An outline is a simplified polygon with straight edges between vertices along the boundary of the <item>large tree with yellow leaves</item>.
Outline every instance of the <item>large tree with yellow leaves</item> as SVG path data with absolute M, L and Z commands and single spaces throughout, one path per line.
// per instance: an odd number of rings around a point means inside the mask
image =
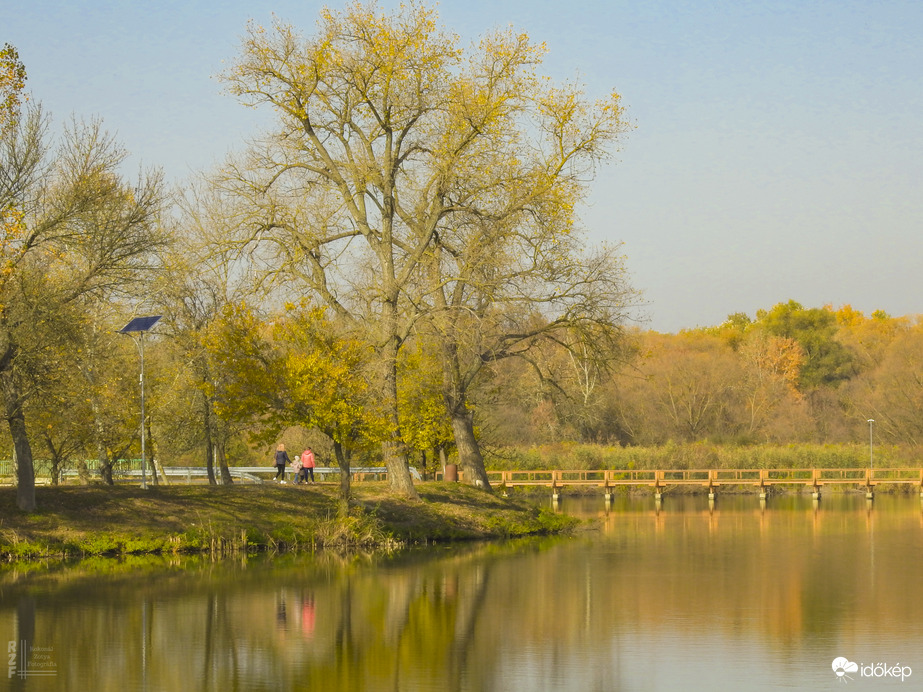
M 481 233 L 491 237 L 521 238 L 523 229 L 544 234 L 544 242 L 488 242 L 467 256 L 533 272 L 523 247 L 542 252 L 570 232 L 575 204 L 593 167 L 624 128 L 618 94 L 591 104 L 576 85 L 555 86 L 537 74 L 545 48 L 510 30 L 496 31 L 464 51 L 458 37 L 439 26 L 435 10 L 413 2 L 388 15 L 375 4 L 353 3 L 340 12 L 324 10 L 315 35 L 306 37 L 282 21 L 267 29 L 251 24 L 238 59 L 223 77 L 246 105 L 273 107 L 278 118 L 272 132 L 226 169 L 223 183 L 238 201 L 236 241 L 266 262 L 267 275 L 292 280 L 369 334 L 380 355 L 383 398 L 390 414 L 390 434 L 384 451 L 393 491 L 415 496 L 399 424 L 397 361 L 400 348 L 422 318 L 435 312 L 469 314 L 469 304 L 456 305 L 433 294 L 456 279 L 457 263 L 441 261 L 438 256 L 461 251 Z M 490 269 L 469 264 L 464 270 L 481 282 Z

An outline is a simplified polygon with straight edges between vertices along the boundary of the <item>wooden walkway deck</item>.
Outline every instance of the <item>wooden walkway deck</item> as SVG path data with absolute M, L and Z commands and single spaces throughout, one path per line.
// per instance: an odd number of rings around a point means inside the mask
M 688 470 L 602 470 L 488 471 L 488 478 L 493 486 L 522 486 L 535 485 L 553 487 L 585 485 L 605 486 L 649 486 L 655 488 L 684 485 L 715 487 L 726 485 L 743 485 L 766 486 L 785 484 L 805 485 L 815 487 L 834 484 L 848 484 L 872 487 L 882 484 L 910 484 L 923 488 L 923 468 L 866 469 L 710 469 Z
M 905 485 L 916 487 L 923 497 L 923 468 L 889 468 L 809 469 L 709 469 L 677 470 L 535 470 L 490 471 L 486 474 L 493 488 L 523 486 L 543 486 L 551 488 L 554 495 L 566 487 L 585 486 L 597 486 L 603 488 L 608 497 L 611 488 L 622 486 L 650 486 L 658 498 L 671 486 L 698 486 L 707 488 L 711 497 L 720 486 L 758 486 L 763 494 L 772 485 L 803 485 L 811 488 L 818 497 L 821 487 L 829 485 L 853 486 L 865 489 L 869 497 L 878 485 Z

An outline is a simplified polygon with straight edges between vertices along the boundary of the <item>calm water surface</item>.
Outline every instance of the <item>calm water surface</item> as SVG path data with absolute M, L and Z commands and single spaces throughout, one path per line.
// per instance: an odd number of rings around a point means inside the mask
M 923 510 L 918 496 L 877 497 L 871 510 L 861 496 L 827 496 L 815 507 L 809 497 L 778 497 L 762 510 L 756 497 L 721 497 L 711 510 L 705 498 L 669 498 L 657 512 L 652 499 L 620 500 L 606 513 L 602 499 L 565 499 L 561 510 L 599 518 L 600 529 L 578 537 L 435 549 L 388 557 L 319 555 L 212 562 L 201 560 L 87 560 L 71 566 L 37 565 L 0 570 L 0 638 L 7 642 L 9 690 L 217 690 L 394 690 L 398 691 L 599 690 L 923 689 L 923 609 L 919 595 L 923 573 Z M 838 678 L 831 663 L 841 656 L 858 666 Z

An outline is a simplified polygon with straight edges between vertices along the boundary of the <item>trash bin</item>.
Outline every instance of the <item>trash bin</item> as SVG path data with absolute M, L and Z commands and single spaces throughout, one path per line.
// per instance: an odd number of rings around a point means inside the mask
M 444 481 L 449 482 L 458 482 L 458 468 L 456 464 L 446 464 L 444 468 Z

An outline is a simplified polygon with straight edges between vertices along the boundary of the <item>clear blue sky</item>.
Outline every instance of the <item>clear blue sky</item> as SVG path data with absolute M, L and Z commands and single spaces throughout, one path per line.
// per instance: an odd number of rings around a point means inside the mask
M 848 304 L 867 313 L 880 308 L 894 315 L 923 314 L 923 2 L 917 0 L 679 1 L 552 2 L 545 0 L 446 0 L 438 6 L 442 21 L 468 41 L 494 26 L 512 24 L 549 45 L 544 71 L 560 80 L 580 76 L 592 97 L 617 88 L 636 126 L 611 165 L 601 171 L 584 218 L 593 238 L 623 242 L 633 284 L 645 294 L 647 320 L 641 326 L 662 331 L 716 324 L 735 311 L 748 314 L 792 298 L 810 307 Z M 248 18 L 268 25 L 272 12 L 311 33 L 322 3 L 307 1 L 127 1 L 4 0 L 0 5 L 0 41 L 15 44 L 28 70 L 30 92 L 61 122 L 72 116 L 99 116 L 133 154 L 133 163 L 161 166 L 173 182 L 214 165 L 256 131 L 262 118 L 224 94 L 214 77 L 233 58 Z

